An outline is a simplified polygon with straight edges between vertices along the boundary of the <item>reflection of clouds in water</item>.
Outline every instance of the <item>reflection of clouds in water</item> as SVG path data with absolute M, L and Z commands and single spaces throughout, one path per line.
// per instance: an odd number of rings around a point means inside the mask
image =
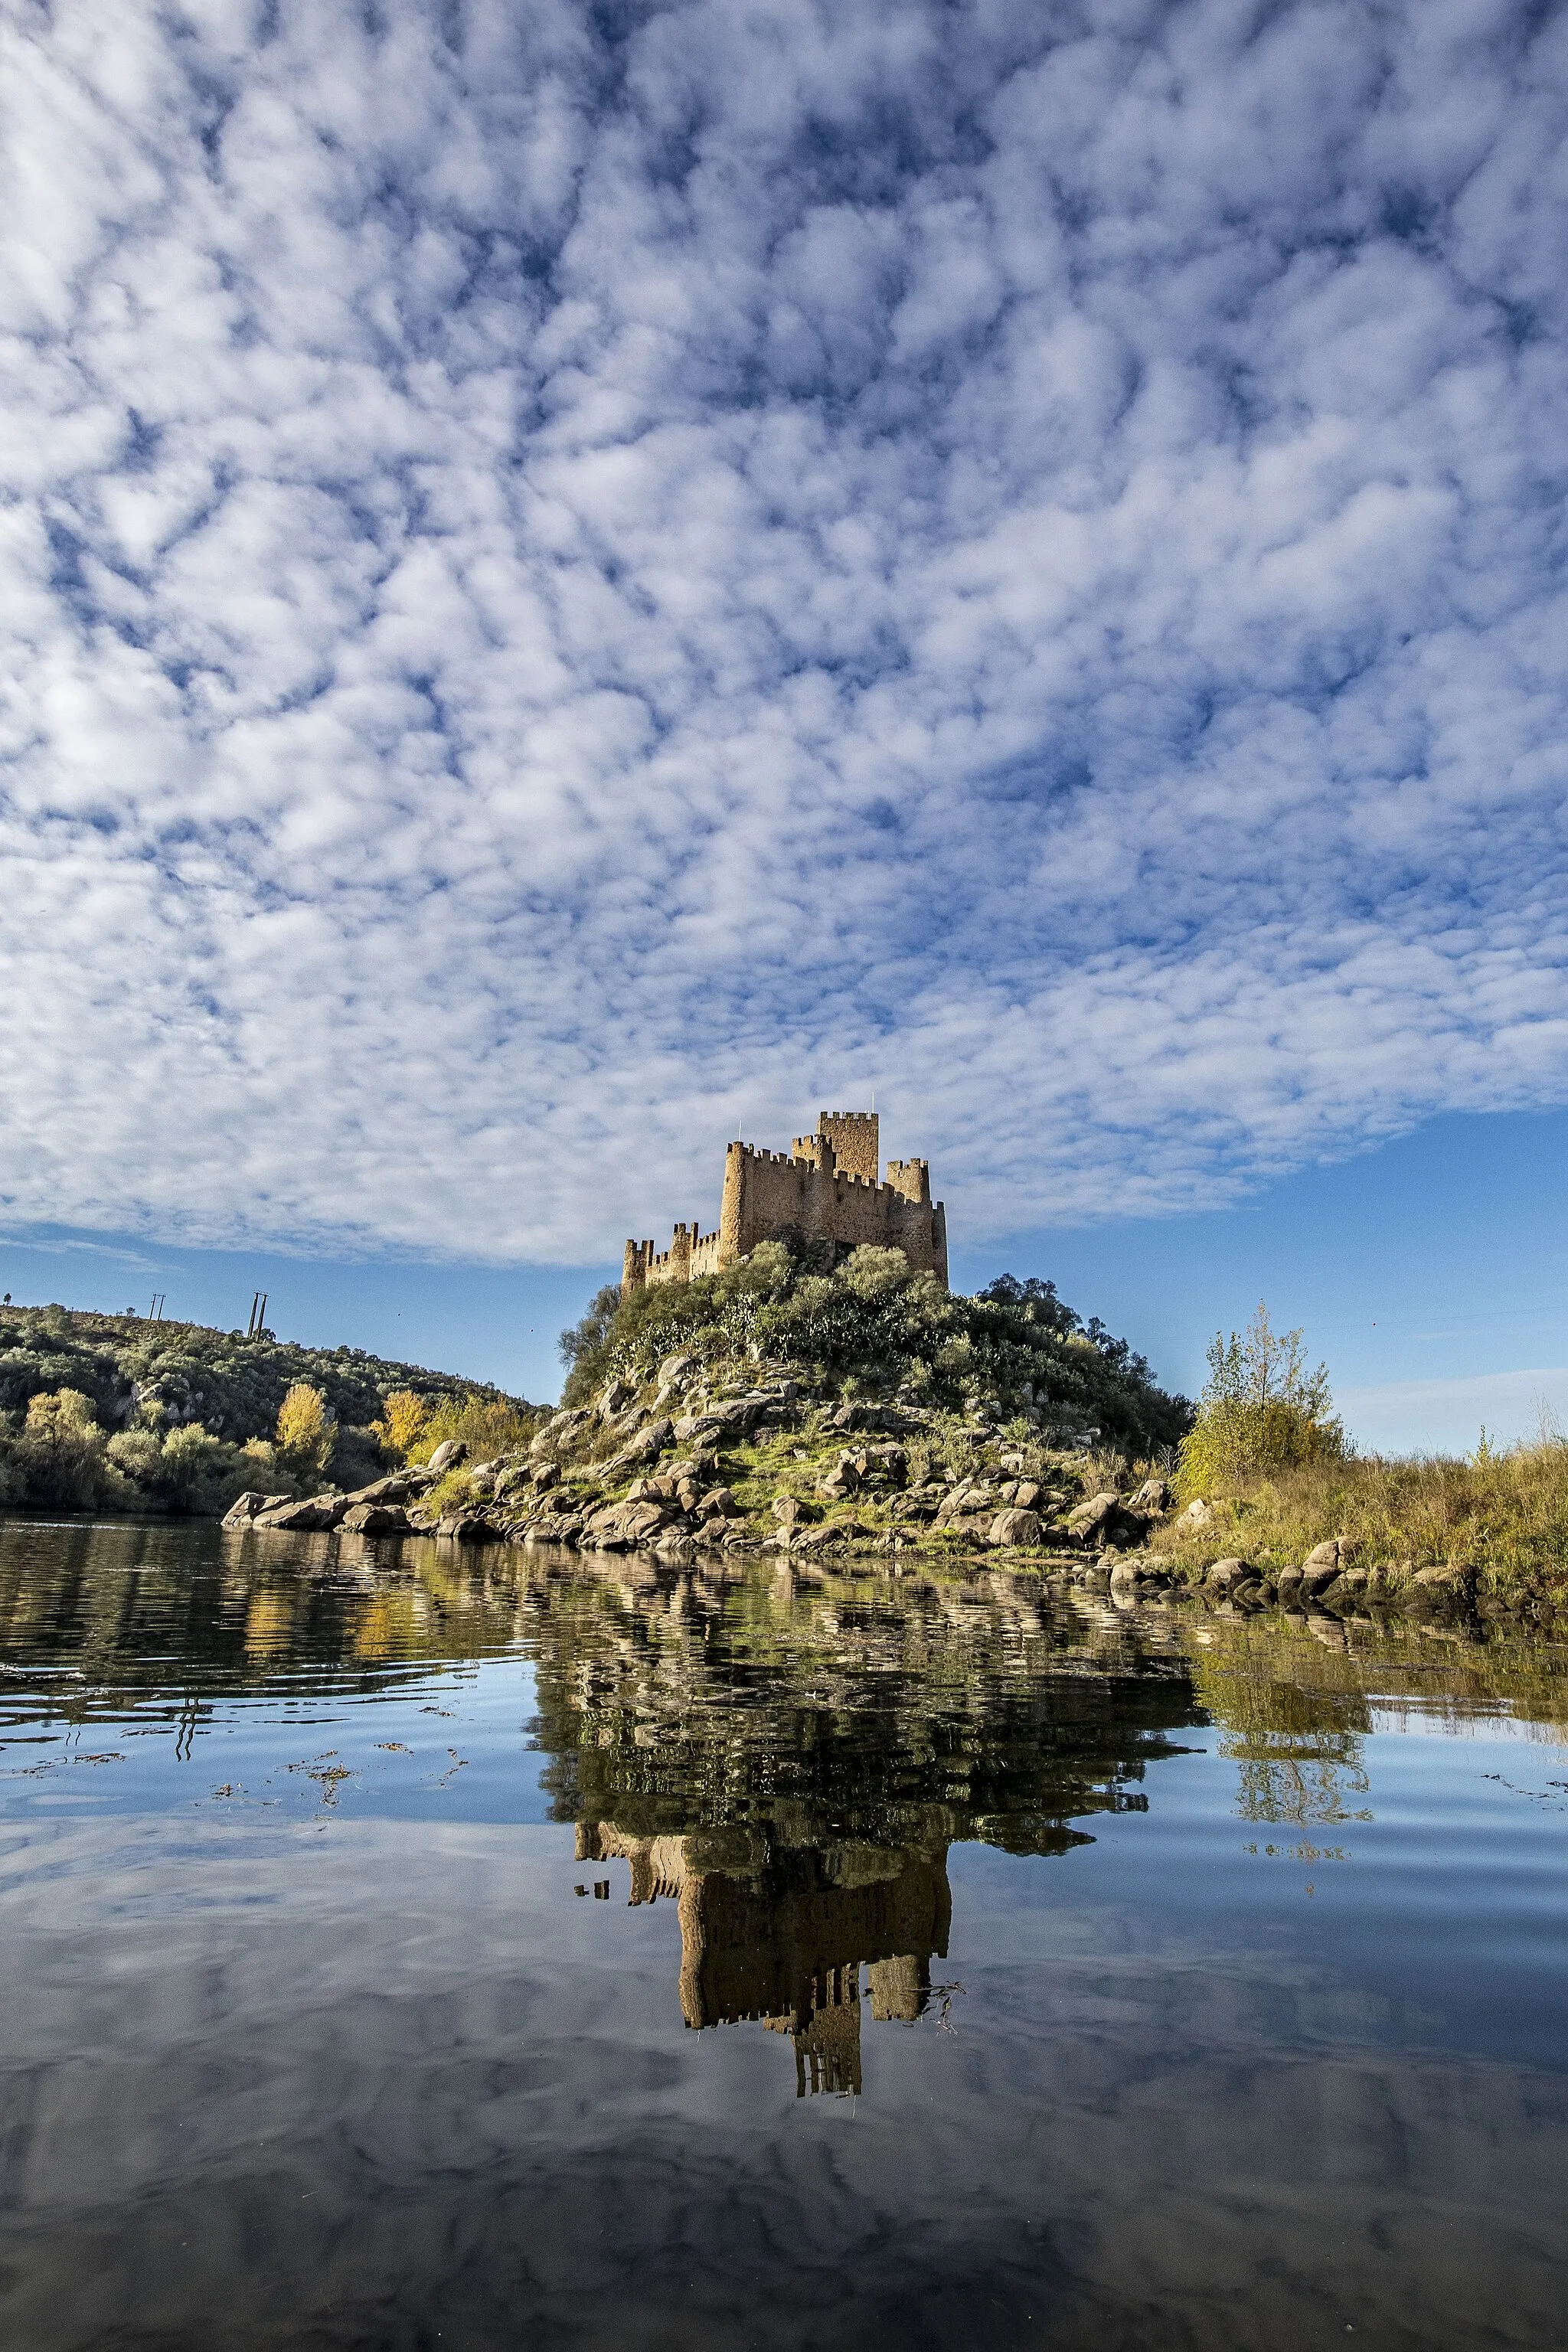
M 680 1939 L 664 1906 L 608 1914 L 570 1899 L 570 1848 L 550 1832 L 333 1825 L 318 1846 L 285 1831 L 195 1832 L 171 1853 L 162 1828 L 58 1830 L 0 1895 L 13 1981 L 3 2027 L 16 2199 L 0 2221 L 9 2339 L 37 2352 L 81 2352 L 134 2326 L 141 2340 L 197 2343 L 223 2310 L 226 2347 L 413 2346 L 437 2328 L 459 2345 L 538 2338 L 649 2348 L 689 2334 L 763 2347 L 1016 2344 L 1026 2325 L 1070 2347 L 1145 2338 L 1152 2313 L 1173 2342 L 1307 2344 L 1353 2325 L 1376 2341 L 1489 2342 L 1503 2292 L 1516 2341 L 1550 2341 L 1567 2245 L 1553 2184 L 1568 2150 L 1555 2084 L 1522 2065 L 1400 2049 L 1398 2008 L 1300 1958 L 1215 1945 L 1173 1917 L 1155 1948 L 1144 1912 L 1076 1909 L 1069 1864 L 992 1863 L 957 1874 L 954 1937 L 970 1992 L 963 2037 L 874 2032 L 856 2111 L 822 2099 L 801 2105 L 767 2035 L 685 2032 L 671 2000 Z M 109 1948 L 86 2048 L 75 1953 Z M 1456 2156 L 1487 2147 L 1484 2189 Z

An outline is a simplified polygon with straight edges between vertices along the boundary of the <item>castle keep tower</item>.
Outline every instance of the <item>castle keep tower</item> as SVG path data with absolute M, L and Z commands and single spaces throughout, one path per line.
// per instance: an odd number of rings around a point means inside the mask
M 727 1150 L 718 1230 L 702 1235 L 697 1222 L 675 1226 L 670 1251 L 656 1255 L 653 1242 L 627 1240 L 624 1259 L 622 1296 L 650 1284 L 689 1280 L 735 1263 L 764 1240 L 779 1240 L 804 1255 L 835 1258 L 863 1244 L 900 1248 L 915 1270 L 932 1272 L 945 1288 L 948 1277 L 944 1206 L 931 1201 L 928 1164 L 923 1159 L 888 1162 L 885 1181 L 879 1181 L 879 1126 L 877 1113 L 822 1112 L 815 1134 L 795 1139 L 789 1156 L 732 1141 Z

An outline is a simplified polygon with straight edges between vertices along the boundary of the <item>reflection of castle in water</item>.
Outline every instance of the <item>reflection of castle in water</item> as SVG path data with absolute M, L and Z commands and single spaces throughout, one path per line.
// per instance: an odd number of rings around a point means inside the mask
M 931 1999 L 930 1959 L 945 1957 L 951 1916 L 945 1845 L 933 1854 L 859 1845 L 773 1852 L 752 1874 L 704 1866 L 701 1836 L 628 1837 L 611 1824 L 579 1822 L 576 1834 L 579 1861 L 627 1860 L 633 1905 L 665 1897 L 677 1903 L 682 1939 L 679 1994 L 684 2021 L 690 2028 L 754 2021 L 790 2037 L 795 2055 L 797 2094 L 860 2092 L 861 1967 L 865 1966 L 873 2021 L 917 2022 Z

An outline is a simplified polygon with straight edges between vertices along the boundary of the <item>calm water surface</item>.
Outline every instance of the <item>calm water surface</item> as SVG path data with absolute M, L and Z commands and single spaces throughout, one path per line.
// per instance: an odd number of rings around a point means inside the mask
M 1568 2342 L 1568 1653 L 1514 1641 L 1055 1606 L 1026 1579 L 795 1580 L 769 1563 L 700 1577 L 620 1561 L 164 1528 L 0 1525 L 0 2340 L 14 2352 L 533 2347 L 1541 2347 Z

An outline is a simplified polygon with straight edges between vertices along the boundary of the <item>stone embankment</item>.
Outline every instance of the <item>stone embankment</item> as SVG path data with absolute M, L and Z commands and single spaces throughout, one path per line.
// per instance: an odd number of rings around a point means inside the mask
M 617 1377 L 586 1407 L 555 1412 L 522 1454 L 472 1463 L 459 1442 L 352 1494 L 324 1493 L 301 1500 L 247 1492 L 225 1518 L 227 1527 L 311 1532 L 339 1530 L 384 1538 L 432 1535 L 464 1544 L 565 1545 L 597 1552 L 645 1550 L 679 1563 L 717 1551 L 769 1551 L 795 1558 L 910 1553 L 933 1561 L 983 1552 L 1108 1597 L 1118 1605 L 1194 1598 L 1228 1615 L 1273 1605 L 1342 1613 L 1373 1606 L 1467 1608 L 1476 1594 L 1473 1571 L 1445 1567 L 1393 1574 L 1359 1567 L 1338 1539 L 1321 1544 L 1300 1564 L 1194 1558 L 1191 1538 L 1227 1525 L 1224 1514 L 1200 1502 L 1177 1514 L 1166 1482 L 1151 1477 L 1128 1495 L 1095 1481 L 1088 1453 L 1051 1451 L 1026 1424 L 937 1412 L 912 1400 L 837 1400 L 811 1391 L 791 1370 L 752 1368 L 743 1387 L 689 1356 L 673 1355 L 640 1385 Z M 1184 1543 L 1177 1555 L 1158 1549 L 1162 1533 Z

